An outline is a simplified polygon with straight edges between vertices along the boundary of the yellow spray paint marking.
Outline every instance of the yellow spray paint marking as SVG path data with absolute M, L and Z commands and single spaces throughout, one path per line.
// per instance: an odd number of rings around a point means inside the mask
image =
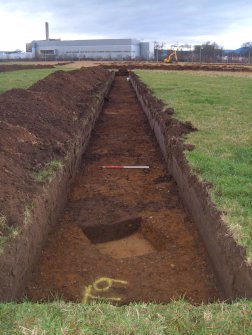
M 91 285 L 89 285 L 85 287 L 84 296 L 82 302 L 86 304 L 87 303 L 89 299 L 102 299 L 102 297 L 95 295 L 92 294 L 92 291 L 101 292 L 105 292 L 107 291 L 115 284 L 127 285 L 128 283 L 127 281 L 119 280 L 114 279 L 105 277 L 100 277 Z M 119 297 L 106 297 L 106 299 L 115 301 L 119 301 L 122 299 Z

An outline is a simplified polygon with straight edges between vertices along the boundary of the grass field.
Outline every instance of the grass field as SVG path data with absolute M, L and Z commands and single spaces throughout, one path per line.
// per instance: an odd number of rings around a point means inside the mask
M 13 88 L 17 88 L 26 89 L 28 88 L 38 81 L 44 78 L 50 74 L 56 71 L 62 70 L 67 71 L 75 69 L 68 66 L 58 66 L 60 67 L 55 67 L 55 69 L 40 69 L 26 70 L 22 70 L 6 72 L 0 72 L 0 93 L 2 93 Z
M 130 335 L 161 335 L 165 334 L 174 335 L 180 335 L 184 334 L 193 335 L 221 335 L 219 334 L 231 335 L 252 334 L 252 302 L 238 302 L 231 305 L 225 304 L 216 304 L 195 307 L 183 301 L 177 301 L 167 305 L 143 304 L 132 304 L 128 306 L 118 307 L 112 306 L 105 303 L 101 304 L 87 305 L 57 302 L 49 304 L 34 304 L 30 303 L 14 304 L 4 304 L 0 305 L 0 335 L 6 335 L 25 334 L 40 335 Z
M 252 301 L 242 301 L 231 304 L 219 303 L 201 306 L 193 306 L 182 300 L 165 305 L 151 304 L 131 304 L 130 306 L 116 307 L 104 303 L 91 305 L 77 304 L 59 302 L 38 304 L 29 302 L 0 304 L 0 335 L 30 334 L 35 335 L 107 335 L 112 334 L 121 335 L 161 335 L 165 334 L 178 335 L 182 334 L 193 335 L 215 335 L 224 334 L 229 335 L 252 334 Z M 190 154 L 189 158 L 197 172 L 207 179 L 211 177 L 210 171 L 215 170 L 218 165 L 217 158 L 226 168 L 220 168 L 220 173 L 239 163 L 244 174 L 243 180 L 247 181 L 247 156 L 251 153 L 247 145 L 250 137 L 249 127 L 251 100 L 249 93 L 251 90 L 252 80 L 244 78 L 237 81 L 224 77 L 210 77 L 206 75 L 175 73 L 160 74 L 156 73 L 151 77 L 149 73 L 141 70 L 141 76 L 147 81 L 152 81 L 155 92 L 176 108 L 178 118 L 185 120 L 190 119 L 200 131 L 189 136 L 187 142 L 204 145 L 206 149 L 196 149 Z M 55 70 L 25 70 L 0 74 L 0 93 L 13 87 L 26 88 Z M 222 123 L 232 125 L 232 130 L 236 131 L 235 136 L 228 134 L 221 136 L 224 142 L 219 149 L 214 149 L 219 140 L 210 135 L 217 129 L 221 135 L 222 129 L 215 118 L 224 110 L 226 116 L 222 118 Z M 197 161 L 202 155 L 204 164 L 197 165 Z M 205 134 L 209 135 L 209 145 L 204 141 Z M 231 174 L 236 184 L 236 172 Z M 238 125 L 243 128 L 241 132 L 236 129 Z M 193 139 L 194 135 L 199 136 L 203 132 L 202 137 Z M 240 214 L 240 217 L 246 218 L 245 214 Z M 233 114 L 233 109 L 240 111 Z M 240 108 L 244 104 L 245 111 Z M 205 127 L 201 126 L 205 119 Z M 232 100 L 232 105 L 226 106 Z M 229 142 L 231 137 L 235 142 Z M 209 92 L 205 97 L 205 90 Z M 234 149 L 232 143 L 236 143 Z M 218 195 L 214 195 L 218 201 Z M 239 151 L 240 145 L 243 149 Z M 209 162 L 206 157 L 210 157 Z M 227 178 L 229 173 L 225 173 Z M 225 150 L 220 148 L 224 146 Z
M 142 80 L 149 86 L 156 96 L 163 100 L 166 104 L 175 108 L 175 117 L 183 121 L 190 121 L 199 130 L 187 136 L 186 142 L 195 145 L 195 149 L 186 154 L 194 172 L 204 180 L 211 182 L 213 186 L 210 191 L 213 200 L 219 208 L 223 210 L 224 218 L 237 241 L 247 248 L 248 259 L 252 261 L 252 94 L 252 77 L 240 77 L 236 75 L 215 74 L 206 72 L 198 73 L 136 71 Z
M 24 89 L 28 88 L 33 84 L 39 80 L 42 79 L 52 73 L 56 71 L 56 69 L 38 69 L 34 70 L 22 70 L 7 72 L 0 72 L 0 93 L 2 93 L 13 88 L 24 88 Z

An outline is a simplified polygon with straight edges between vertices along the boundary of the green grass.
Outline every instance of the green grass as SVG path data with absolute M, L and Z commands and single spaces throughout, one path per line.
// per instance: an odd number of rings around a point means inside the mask
M 47 163 L 44 168 L 38 171 L 33 174 L 34 179 L 38 182 L 51 181 L 55 175 L 58 170 L 62 168 L 63 165 L 61 161 L 57 160 L 54 160 Z
M 118 307 L 102 303 L 97 303 L 92 305 L 88 305 L 58 302 L 43 304 L 26 302 L 19 304 L 8 303 L 0 305 L 0 334 L 7 335 L 24 334 L 43 335 L 75 335 L 79 334 L 92 335 L 161 335 L 165 334 L 178 335 L 186 334 L 191 335 L 217 335 L 222 334 L 229 335 L 252 334 L 252 302 L 245 301 L 237 302 L 231 305 L 225 304 L 216 304 L 195 307 L 181 300 L 182 301 L 173 302 L 168 305 L 142 304 L 132 304 L 128 306 Z
M 0 213 L 0 256 L 3 252 L 5 247 L 9 241 L 16 237 L 19 233 L 19 229 L 15 227 L 12 227 L 7 224 L 7 217 L 4 215 Z
M 18 88 L 27 89 L 39 80 L 44 78 L 50 74 L 56 71 L 58 69 L 38 69 L 34 70 L 22 70 L 7 72 L 0 72 L 0 93 L 2 93 L 13 88 Z
M 69 71 L 74 69 L 64 66 L 59 66 L 52 69 L 39 69 L 21 70 L 6 72 L 0 72 L 0 93 L 2 93 L 13 88 L 27 89 L 39 80 L 40 80 L 52 73 L 59 70 Z
M 203 180 L 211 182 L 214 186 L 209 190 L 213 200 L 223 212 L 223 216 L 236 240 L 247 249 L 248 260 L 252 261 L 252 93 L 252 78 L 241 77 L 229 75 L 215 75 L 207 73 L 161 72 L 136 71 L 142 80 L 150 87 L 154 94 L 175 110 L 175 117 L 183 121 L 190 121 L 199 131 L 189 134 L 185 141 L 195 145 L 195 149 L 186 154 L 194 172 Z

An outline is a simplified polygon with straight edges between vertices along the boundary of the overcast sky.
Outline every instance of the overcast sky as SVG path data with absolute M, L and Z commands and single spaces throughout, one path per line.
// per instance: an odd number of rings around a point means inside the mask
M 215 42 L 226 49 L 239 48 L 243 42 L 252 41 L 252 0 L 246 0 L 160 0 L 156 1 L 144 0 L 45 0 L 0 0 L 0 50 L 13 50 L 18 49 L 25 50 L 25 43 L 38 39 L 45 39 L 45 22 L 48 21 L 50 26 L 50 38 L 73 39 L 114 38 L 135 38 L 143 40 L 155 40 L 165 42 L 169 44 L 199 44 L 208 41 Z

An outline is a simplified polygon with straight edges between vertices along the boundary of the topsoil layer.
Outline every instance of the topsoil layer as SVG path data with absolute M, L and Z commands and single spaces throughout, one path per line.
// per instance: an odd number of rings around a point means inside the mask
M 60 220 L 50 236 L 41 256 L 40 262 L 34 271 L 26 291 L 28 298 L 34 301 L 46 300 L 61 297 L 66 300 L 88 302 L 105 299 L 114 303 L 123 304 L 134 301 L 151 302 L 167 302 L 182 296 L 194 303 L 208 302 L 222 297 L 211 269 L 202 241 L 192 220 L 185 210 L 179 198 L 176 183 L 168 172 L 146 118 L 139 105 L 135 93 L 125 76 L 117 76 L 110 95 L 92 138 L 78 175 L 71 190 L 69 201 Z M 149 165 L 151 169 L 100 169 L 104 165 Z

